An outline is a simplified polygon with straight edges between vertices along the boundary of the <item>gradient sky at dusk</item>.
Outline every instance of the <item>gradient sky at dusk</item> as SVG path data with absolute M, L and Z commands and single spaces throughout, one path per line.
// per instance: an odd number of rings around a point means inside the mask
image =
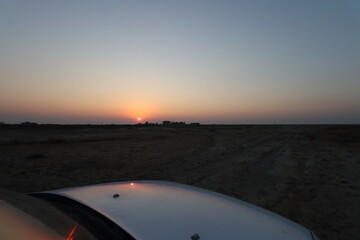
M 208 123 L 271 123 L 275 120 L 279 123 L 360 123 L 360 1 L 335 0 L 229 1 L 196 0 L 165 1 L 98 1 L 0 0 L 0 122 L 13 123 L 28 121 L 43 123 L 134 123 L 139 116 L 143 121 L 158 122 L 165 120 Z

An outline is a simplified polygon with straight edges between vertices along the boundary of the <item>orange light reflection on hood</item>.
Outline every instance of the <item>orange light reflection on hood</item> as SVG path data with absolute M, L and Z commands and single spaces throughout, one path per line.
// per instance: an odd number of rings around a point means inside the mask
M 77 222 L 74 226 L 66 239 L 67 240 L 74 240 L 74 236 L 73 236 L 77 227 Z

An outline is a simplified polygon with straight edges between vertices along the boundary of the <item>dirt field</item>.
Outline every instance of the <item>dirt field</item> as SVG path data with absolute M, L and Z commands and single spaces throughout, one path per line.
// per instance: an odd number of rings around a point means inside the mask
M 0 128 L 0 187 L 21 192 L 37 191 L 89 184 L 136 179 L 152 179 L 173 181 L 198 186 L 226 194 L 266 208 L 314 230 L 322 240 L 333 240 L 337 239 L 356 240 L 360 239 L 360 126 L 338 126 L 209 126 L 178 128 L 150 127 L 100 127 L 82 126 L 67 128 Z

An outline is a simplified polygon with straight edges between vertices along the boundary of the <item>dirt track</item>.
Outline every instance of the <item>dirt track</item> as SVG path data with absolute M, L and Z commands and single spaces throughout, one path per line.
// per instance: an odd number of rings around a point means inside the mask
M 360 239 L 360 126 L 211 126 L 192 128 L 90 128 L 80 127 L 72 129 L 0 129 L 0 187 L 21 192 L 37 191 L 96 183 L 136 179 L 153 179 L 174 181 L 198 186 L 226 194 L 258 205 L 278 213 L 314 230 L 321 239 Z

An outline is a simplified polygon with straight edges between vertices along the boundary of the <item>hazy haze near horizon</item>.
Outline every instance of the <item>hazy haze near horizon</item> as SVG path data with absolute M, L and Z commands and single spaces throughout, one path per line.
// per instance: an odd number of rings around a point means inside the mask
M 165 120 L 209 123 L 271 123 L 275 120 L 279 123 L 360 123 L 360 1 L 253 1 L 36 1 L 0 1 L 0 122 L 34 121 L 44 123 L 134 123 L 137 117 L 150 122 Z

